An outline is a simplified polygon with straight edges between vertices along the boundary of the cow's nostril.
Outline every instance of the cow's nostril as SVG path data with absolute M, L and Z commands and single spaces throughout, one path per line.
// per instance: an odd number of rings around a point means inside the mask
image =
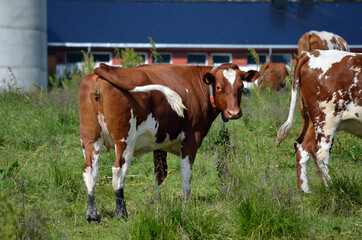
M 240 110 L 229 110 L 228 112 L 231 117 L 239 117 L 240 113 Z

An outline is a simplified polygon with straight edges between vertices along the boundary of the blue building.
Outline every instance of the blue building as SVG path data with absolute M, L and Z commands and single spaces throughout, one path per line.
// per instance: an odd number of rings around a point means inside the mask
M 70 0 L 48 0 L 48 42 L 49 68 L 54 70 L 56 65 L 69 64 L 78 64 L 82 59 L 81 49 L 91 55 L 98 61 L 116 65 L 120 63 L 115 59 L 114 48 L 134 48 L 137 53 L 143 57 L 145 63 L 151 63 L 149 36 L 156 42 L 157 51 L 163 56 L 163 62 L 177 64 L 210 64 L 211 60 L 215 63 L 233 62 L 241 66 L 253 65 L 252 56 L 248 53 L 248 48 L 253 48 L 259 53 L 261 61 L 271 60 L 275 62 L 284 62 L 291 61 L 293 53 L 297 53 L 297 46 L 299 38 L 306 32 L 310 30 L 323 30 L 335 33 L 343 37 L 348 43 L 352 51 L 362 51 L 362 2 L 316 2 L 306 5 L 299 2 L 290 2 L 280 8 L 271 2 L 233 2 L 219 1 L 215 2 L 171 1 Z

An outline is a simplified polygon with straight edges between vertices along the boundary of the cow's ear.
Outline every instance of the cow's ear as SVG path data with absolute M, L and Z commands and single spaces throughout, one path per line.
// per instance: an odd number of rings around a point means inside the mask
M 203 77 L 203 81 L 207 84 L 209 85 L 210 84 L 214 82 L 215 81 L 215 77 L 214 76 L 211 72 L 207 72 Z
M 242 70 L 242 75 L 243 81 L 250 82 L 252 82 L 259 78 L 260 74 L 258 71 L 252 70 L 247 71 L 249 72 L 243 72 Z

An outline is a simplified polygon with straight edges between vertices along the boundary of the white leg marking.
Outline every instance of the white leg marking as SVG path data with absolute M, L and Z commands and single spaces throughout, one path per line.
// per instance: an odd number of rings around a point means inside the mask
M 180 161 L 180 169 L 182 185 L 183 197 L 185 200 L 188 196 L 189 197 L 191 191 L 190 187 L 190 183 L 192 175 L 192 171 L 189 160 L 189 156 L 184 157 L 186 158 L 181 158 Z
M 133 153 L 134 149 L 128 145 L 127 146 L 125 150 L 122 155 L 122 156 L 125 160 L 125 162 L 122 167 L 123 168 L 117 167 L 118 168 L 112 167 L 112 173 L 113 175 L 112 184 L 115 192 L 121 188 L 124 188 L 126 178 L 126 174 L 131 162 L 133 157 Z
M 89 195 L 94 195 L 94 192 L 96 184 L 98 171 L 99 159 L 100 151 L 103 144 L 103 139 L 101 138 L 94 143 L 94 150 L 92 166 L 91 168 L 90 166 L 86 168 L 84 174 L 83 172 L 83 176 L 88 192 Z
M 310 153 L 302 149 L 301 144 L 298 144 L 297 147 L 299 150 L 301 157 L 300 161 L 299 162 L 301 168 L 300 171 L 300 179 L 303 181 L 301 185 L 301 190 L 306 193 L 311 193 L 308 182 L 307 173 L 307 165 L 310 157 Z
M 329 168 L 329 148 L 327 149 L 324 147 L 317 152 L 317 162 L 318 166 L 322 172 L 322 175 L 326 186 L 328 185 L 328 181 L 330 181 Z

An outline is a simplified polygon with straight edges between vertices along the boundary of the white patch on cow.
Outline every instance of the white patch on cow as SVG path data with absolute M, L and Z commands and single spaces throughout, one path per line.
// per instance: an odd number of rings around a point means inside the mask
M 346 105 L 341 117 L 342 121 L 338 127 L 337 131 L 342 131 L 342 130 L 350 133 L 361 138 L 362 138 L 362 106 L 357 106 L 354 102 L 350 102 L 350 103 Z
M 350 51 L 349 47 L 347 43 L 348 42 L 343 42 L 344 48 L 345 46 L 346 51 Z
M 337 49 L 342 50 L 340 46 L 339 46 L 337 41 L 332 41 L 334 37 L 335 38 L 341 37 L 337 35 L 329 32 L 323 31 L 320 32 L 316 31 L 310 31 L 310 33 L 313 33 L 317 35 L 322 41 L 326 41 L 327 43 L 328 49 Z M 348 47 L 345 48 L 348 49 Z
M 319 77 L 320 80 L 332 66 L 332 65 L 341 61 L 344 57 L 349 56 L 356 56 L 356 54 L 348 52 L 335 50 L 327 50 L 329 51 L 318 50 L 320 53 L 320 55 L 316 57 L 308 52 L 307 53 L 310 59 L 308 62 L 308 65 L 310 69 L 321 69 L 322 73 Z
M 94 190 L 96 185 L 99 161 L 99 157 L 101 148 L 103 144 L 103 139 L 101 138 L 95 142 L 93 146 L 94 148 L 93 159 L 92 166 L 87 167 L 84 172 L 83 175 L 83 176 L 88 192 L 89 195 L 93 195 L 94 194 Z
M 233 85 L 236 79 L 236 72 L 237 74 L 236 70 L 232 69 L 227 69 L 229 70 L 224 70 L 223 72 L 223 76 L 228 80 L 232 87 L 233 87 Z
M 179 155 L 181 151 L 181 141 L 184 139 L 185 133 L 181 132 L 176 139 L 170 140 L 170 136 L 166 133 L 166 137 L 163 142 L 156 143 L 156 137 L 159 127 L 159 123 L 150 113 L 146 120 L 137 126 L 136 117 L 135 118 L 131 109 L 130 129 L 126 140 L 122 139 L 121 141 L 126 142 L 128 146 L 131 145 L 134 150 L 134 156 L 138 157 L 148 152 L 160 149 L 173 154 Z
M 182 98 L 179 94 L 168 87 L 161 85 L 156 84 L 152 85 L 138 86 L 129 92 L 146 92 L 150 91 L 155 90 L 162 92 L 166 97 L 166 98 L 172 109 L 176 112 L 178 116 L 183 117 L 184 117 L 184 108 L 186 111 L 186 108 L 182 102 Z
M 182 185 L 183 198 L 185 199 L 189 197 L 190 193 L 190 183 L 192 175 L 192 171 L 189 159 L 189 156 L 184 157 L 186 158 L 180 158 L 180 170 Z
M 167 133 L 164 142 L 158 143 L 156 141 L 156 136 L 159 126 L 158 122 L 150 113 L 145 121 L 138 125 L 136 118 L 133 113 L 133 110 L 131 110 L 130 127 L 127 137 L 119 140 L 117 140 L 126 143 L 126 149 L 123 151 L 122 156 L 125 161 L 121 169 L 119 168 L 112 168 L 113 176 L 112 184 L 115 190 L 117 190 L 124 187 L 126 176 L 127 171 L 134 156 L 138 157 L 148 152 L 153 151 L 159 149 L 175 154 L 179 155 L 181 151 L 181 142 L 185 137 L 185 133 L 183 132 L 180 133 L 177 138 L 171 141 L 169 136 Z
M 300 153 L 301 157 L 299 163 L 301 167 L 300 177 L 301 181 L 302 179 L 301 190 L 306 193 L 311 193 L 308 182 L 307 173 L 307 165 L 310 157 L 310 153 L 309 153 L 302 148 L 301 144 L 297 144 L 297 147 Z
M 190 91 L 186 88 L 185 88 L 187 93 Z
M 112 138 L 109 133 L 107 126 L 106 121 L 103 114 L 99 112 L 98 113 L 97 117 L 98 121 L 98 122 L 101 128 L 101 138 L 103 138 L 104 144 L 107 148 L 110 148 L 114 146 L 114 142 Z

